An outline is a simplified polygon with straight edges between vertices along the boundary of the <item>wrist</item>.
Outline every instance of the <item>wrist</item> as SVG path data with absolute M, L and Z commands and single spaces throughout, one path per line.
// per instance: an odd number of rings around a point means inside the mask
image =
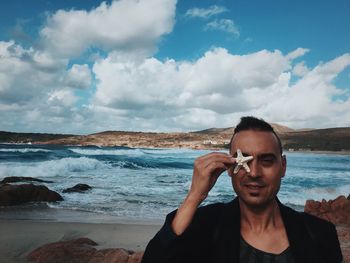
M 190 205 L 191 205 L 198 207 L 206 198 L 208 196 L 203 194 L 201 195 L 195 193 L 192 193 L 190 192 L 185 199 L 185 202 Z

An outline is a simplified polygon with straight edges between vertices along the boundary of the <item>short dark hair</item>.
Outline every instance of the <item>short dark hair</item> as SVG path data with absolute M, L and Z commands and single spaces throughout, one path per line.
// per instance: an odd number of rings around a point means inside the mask
M 230 141 L 229 148 L 231 149 L 232 142 L 235 135 L 240 132 L 243 131 L 251 130 L 258 131 L 263 131 L 272 132 L 275 136 L 278 142 L 278 144 L 281 155 L 283 151 L 282 144 L 279 137 L 271 125 L 262 119 L 259 119 L 255 117 L 251 116 L 244 116 L 246 117 L 241 117 L 241 119 L 237 126 L 235 127 L 233 136 L 232 137 Z

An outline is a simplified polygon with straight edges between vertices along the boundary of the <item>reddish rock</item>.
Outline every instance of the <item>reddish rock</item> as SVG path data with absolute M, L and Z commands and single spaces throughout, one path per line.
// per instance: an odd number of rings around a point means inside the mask
M 133 253 L 135 254 L 130 255 L 128 260 L 127 263 L 137 263 L 141 262 L 144 252 L 145 251 L 141 251 L 137 252 Z
M 121 248 L 96 250 L 98 249 L 92 247 L 98 244 L 87 238 L 80 238 L 74 240 L 51 243 L 38 248 L 31 252 L 27 257 L 28 261 L 37 263 L 52 262 L 65 262 L 74 263 L 78 262 L 97 263 L 140 263 L 144 252 L 135 252 L 127 250 Z
M 115 248 L 117 249 L 106 249 L 97 251 L 93 256 L 88 262 L 91 263 L 127 263 L 130 255 L 132 252 L 119 248 Z
M 350 263 L 350 199 L 350 194 L 347 198 L 344 196 L 340 196 L 333 200 L 325 201 L 327 200 L 322 200 L 321 202 L 312 200 L 307 200 L 304 210 L 306 212 L 313 215 L 329 221 L 336 225 L 338 236 L 340 243 L 345 263 Z
M 41 185 L 27 184 L 18 185 L 2 184 L 0 187 L 0 206 L 6 206 L 17 205 L 22 204 L 28 202 L 35 202 L 42 201 L 49 202 L 62 201 L 63 199 L 61 195 L 56 192 L 49 189 L 45 186 Z
M 75 263 L 84 262 L 88 262 L 91 257 L 96 253 L 96 248 L 91 247 L 97 245 L 95 242 L 87 238 L 79 238 L 79 239 L 61 242 L 51 243 L 38 248 L 31 252 L 27 257 L 28 260 L 32 262 L 41 263 L 51 262 L 53 263 L 66 262 Z
M 312 200 L 307 200 L 305 206 L 304 211 L 308 213 L 327 220 L 335 224 L 346 224 L 350 225 L 350 200 L 344 196 L 340 196 L 335 199 L 327 201 L 323 199 L 321 202 Z

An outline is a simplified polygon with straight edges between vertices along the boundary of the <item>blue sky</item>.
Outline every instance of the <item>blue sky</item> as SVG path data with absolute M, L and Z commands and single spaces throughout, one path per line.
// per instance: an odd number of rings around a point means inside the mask
M 23 132 L 79 133 L 84 134 L 106 130 L 177 131 L 199 130 L 211 127 L 233 127 L 241 116 L 252 115 L 293 128 L 317 128 L 350 126 L 350 18 L 350 1 L 246 1 L 168 0 L 70 1 L 24 1 L 14 0 L 2 4 L 0 11 L 0 121 L 0 130 Z

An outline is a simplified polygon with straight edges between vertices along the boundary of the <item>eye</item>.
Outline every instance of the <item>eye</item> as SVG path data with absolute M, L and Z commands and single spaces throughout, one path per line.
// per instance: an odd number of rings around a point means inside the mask
M 263 166 L 269 166 L 273 165 L 274 161 L 274 158 L 270 157 L 265 157 L 261 159 L 260 162 Z

